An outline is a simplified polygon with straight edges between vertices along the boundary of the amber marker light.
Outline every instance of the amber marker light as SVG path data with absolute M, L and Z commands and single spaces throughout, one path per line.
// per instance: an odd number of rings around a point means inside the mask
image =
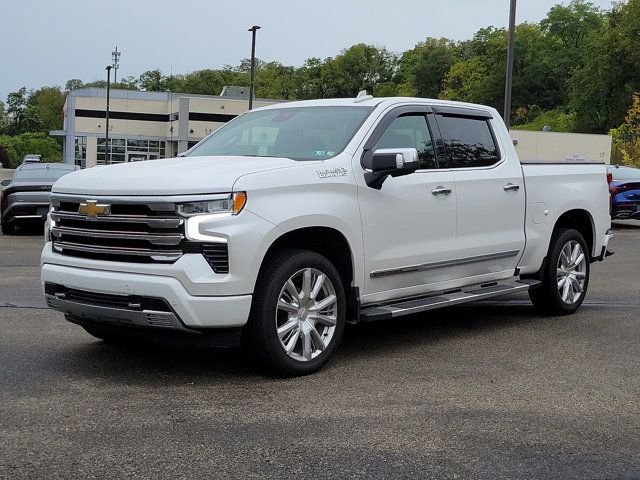
M 233 214 L 238 214 L 244 207 L 246 203 L 247 197 L 246 192 L 237 192 L 233 194 L 233 206 L 232 210 Z

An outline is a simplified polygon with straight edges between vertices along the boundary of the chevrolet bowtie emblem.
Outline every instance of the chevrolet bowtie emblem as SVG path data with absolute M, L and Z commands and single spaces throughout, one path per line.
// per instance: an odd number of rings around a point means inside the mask
M 80 204 L 78 211 L 79 214 L 83 214 L 90 218 L 95 218 L 100 215 L 109 215 L 110 213 L 111 205 L 107 204 L 100 204 L 95 200 L 88 200 L 85 202 Z

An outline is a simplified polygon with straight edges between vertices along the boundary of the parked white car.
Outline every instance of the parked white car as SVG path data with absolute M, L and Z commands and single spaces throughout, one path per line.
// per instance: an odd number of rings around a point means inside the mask
M 47 303 L 96 337 L 112 340 L 131 335 L 235 347 L 243 334 L 251 351 L 262 364 L 287 375 L 311 373 L 321 367 L 337 349 L 346 323 L 387 319 L 528 289 L 534 306 L 553 315 L 576 312 L 586 296 L 591 262 L 605 259 L 610 238 L 609 195 L 604 164 L 524 164 L 519 161 L 509 133 L 497 112 L 489 107 L 444 101 L 406 98 L 375 98 L 360 95 L 357 99 L 307 101 L 268 106 L 237 117 L 191 149 L 184 158 L 110 166 L 71 173 L 58 181 L 53 188 L 49 238 L 42 254 L 42 281 Z

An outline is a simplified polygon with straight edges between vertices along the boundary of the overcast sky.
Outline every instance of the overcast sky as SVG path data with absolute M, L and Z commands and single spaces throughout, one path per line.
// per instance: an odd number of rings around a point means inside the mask
M 237 65 L 242 58 L 250 57 L 250 33 L 245 30 L 255 24 L 263 26 L 258 35 L 256 56 L 264 60 L 274 60 L 291 65 L 301 65 L 306 58 L 335 56 L 343 48 L 362 42 L 386 47 L 396 52 L 407 50 L 428 36 L 443 36 L 458 40 L 468 39 L 480 28 L 492 25 L 498 27 L 507 26 L 509 0 L 237 0 L 233 1 L 199 0 L 168 1 L 164 0 L 4 0 L 0 20 L 2 63 L 0 67 L 0 99 L 21 87 L 36 88 L 45 85 L 63 85 L 68 79 L 79 78 L 86 82 L 104 78 L 104 67 L 110 63 L 110 53 L 116 45 L 122 52 L 118 77 L 138 74 L 157 67 L 165 72 L 184 73 L 205 68 L 219 68 L 226 64 Z M 519 0 L 517 22 L 538 22 L 558 0 Z M 611 0 L 591 0 L 601 8 L 610 8 Z

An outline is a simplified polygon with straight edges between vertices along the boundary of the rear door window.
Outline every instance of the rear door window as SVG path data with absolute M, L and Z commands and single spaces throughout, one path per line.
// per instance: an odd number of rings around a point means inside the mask
M 437 115 L 437 119 L 446 149 L 446 163 L 441 167 L 450 168 L 462 168 L 485 167 L 491 166 L 499 162 L 500 154 L 488 119 L 446 115 Z

